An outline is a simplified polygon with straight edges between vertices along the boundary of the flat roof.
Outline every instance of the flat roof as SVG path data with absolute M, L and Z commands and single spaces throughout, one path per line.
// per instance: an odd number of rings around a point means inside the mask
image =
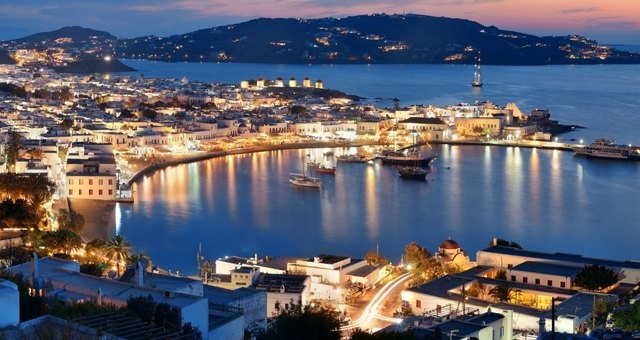
M 321 254 L 307 259 L 305 261 L 311 262 L 315 262 L 315 258 L 319 258 L 321 263 L 329 264 L 333 264 L 343 261 L 350 258 L 345 256 L 331 255 L 325 254 Z
M 582 255 L 557 252 L 555 253 L 548 253 L 514 248 L 502 246 L 493 246 L 480 251 L 482 252 L 526 257 L 544 259 L 559 262 L 571 262 L 586 265 L 598 264 L 607 267 L 617 267 L 633 269 L 640 269 L 640 262 L 631 260 L 622 261 L 616 260 L 601 259 L 588 257 Z
M 562 265 L 546 262 L 530 261 L 526 261 L 522 263 L 513 267 L 511 270 L 535 273 L 547 274 L 551 275 L 568 277 L 572 277 L 581 271 L 582 267 Z

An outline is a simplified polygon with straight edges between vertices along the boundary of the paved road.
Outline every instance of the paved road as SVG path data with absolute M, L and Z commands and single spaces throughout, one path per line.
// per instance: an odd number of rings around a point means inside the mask
M 395 278 L 387 283 L 378 290 L 374 291 L 374 295 L 368 303 L 361 311 L 360 317 L 349 324 L 341 327 L 341 331 L 349 331 L 357 328 L 365 330 L 377 328 L 381 328 L 392 323 L 400 322 L 402 319 L 392 317 L 380 314 L 381 310 L 381 304 L 389 298 L 397 297 L 404 286 L 404 282 L 409 279 L 409 273 L 405 273 Z

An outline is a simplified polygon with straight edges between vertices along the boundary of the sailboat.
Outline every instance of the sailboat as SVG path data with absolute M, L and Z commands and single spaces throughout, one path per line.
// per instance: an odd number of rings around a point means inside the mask
M 481 69 L 480 68 L 480 56 L 476 57 L 476 58 L 474 66 L 474 70 L 473 79 L 471 83 L 472 88 L 473 87 L 481 87 L 483 86 Z
M 321 182 L 319 178 L 315 177 L 307 176 L 307 171 L 305 162 L 303 157 L 303 173 L 290 173 L 289 180 L 290 183 L 296 186 L 310 188 L 321 188 Z

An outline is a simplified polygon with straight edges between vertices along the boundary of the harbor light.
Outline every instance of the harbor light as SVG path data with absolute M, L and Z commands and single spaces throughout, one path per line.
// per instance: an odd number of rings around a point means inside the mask
M 109 62 L 111 61 L 111 56 L 105 56 L 104 59 L 104 61 Z

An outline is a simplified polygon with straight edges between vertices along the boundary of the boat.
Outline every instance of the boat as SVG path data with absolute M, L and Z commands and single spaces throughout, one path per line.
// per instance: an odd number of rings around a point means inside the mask
M 473 79 L 471 83 L 472 88 L 473 87 L 481 87 L 483 86 L 481 69 L 480 66 L 480 56 L 478 55 L 475 60 L 474 67 Z
M 640 159 L 640 148 L 634 146 L 615 144 L 612 139 L 602 138 L 598 138 L 591 143 L 583 146 L 582 145 L 573 147 L 574 155 L 592 157 L 596 158 L 617 159 L 627 160 L 628 159 Z
M 399 166 L 397 167 L 400 177 L 402 178 L 423 180 L 427 177 L 425 176 L 431 172 L 428 168 L 424 168 L 417 166 Z
M 304 174 L 294 173 L 290 173 L 289 179 L 290 183 L 296 186 L 310 188 L 321 188 L 321 182 L 319 178 L 315 177 L 308 176 Z
M 341 155 L 336 157 L 337 161 L 344 162 L 358 162 L 365 163 L 373 160 L 375 157 L 371 155 L 358 153 L 359 154 L 355 154 Z
M 305 163 L 303 157 L 303 173 L 290 173 L 289 178 L 289 182 L 294 185 L 299 187 L 312 188 L 321 188 L 321 183 L 320 179 L 316 177 L 308 176 Z
M 320 165 L 315 167 L 315 171 L 318 173 L 327 174 L 335 174 L 336 168 L 335 166 L 331 167 L 331 166 Z
M 377 157 L 382 161 L 383 164 L 397 165 L 416 166 L 427 167 L 435 157 L 435 155 L 421 155 L 419 151 L 417 146 L 416 146 L 404 151 L 389 151 L 381 154 Z

